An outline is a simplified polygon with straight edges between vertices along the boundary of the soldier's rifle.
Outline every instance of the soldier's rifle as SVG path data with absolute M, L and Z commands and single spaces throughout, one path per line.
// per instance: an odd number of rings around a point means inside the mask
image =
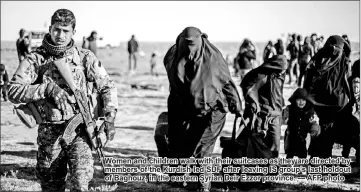
M 104 160 L 103 149 L 102 151 L 103 145 L 102 140 L 106 140 L 106 138 L 101 138 L 100 134 L 102 130 L 98 127 L 92 117 L 88 104 L 88 100 L 85 92 L 79 89 L 74 82 L 71 70 L 68 63 L 64 62 L 54 62 L 54 66 L 55 65 L 73 93 L 75 97 L 76 102 L 79 108 L 80 112 L 81 113 L 77 114 L 68 122 L 61 141 L 62 145 L 67 145 L 71 143 L 74 139 L 76 135 L 75 129 L 82 123 L 84 123 L 86 127 L 85 131 L 86 131 L 87 135 L 90 140 L 91 144 L 91 148 L 96 151 L 101 163 L 103 169 L 103 173 L 105 174 L 104 169 Z

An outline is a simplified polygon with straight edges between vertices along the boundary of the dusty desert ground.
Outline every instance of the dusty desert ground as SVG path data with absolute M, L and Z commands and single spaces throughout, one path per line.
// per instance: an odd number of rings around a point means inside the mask
M 171 44 L 156 45 L 149 43 L 147 51 L 144 48 L 145 56 L 140 58 L 138 66 L 139 71 L 133 76 L 127 75 L 127 57 L 123 47 L 108 50 L 104 49 L 100 51 L 99 59 L 100 59 L 115 82 L 118 89 L 119 108 L 115 124 L 116 128 L 116 134 L 115 138 L 104 150 L 106 156 L 123 157 L 157 156 L 157 149 L 154 141 L 153 134 L 158 115 L 162 112 L 167 110 L 166 104 L 168 93 L 168 81 L 161 61 L 166 50 Z M 37 136 L 37 129 L 27 129 L 21 122 L 13 112 L 13 105 L 2 100 L 1 105 L 1 165 L 0 169 L 1 179 L 1 191 L 40 191 L 40 186 L 35 177 L 35 171 L 37 148 L 36 142 Z M 346 176 L 346 181 L 342 183 L 325 182 L 313 182 L 273 183 L 271 188 L 264 191 L 328 191 L 332 190 L 341 191 L 359 191 L 360 187 L 359 178 L 360 178 L 358 169 L 353 169 L 355 172 Z M 100 162 L 96 159 L 94 168 L 95 170 L 94 178 L 90 185 L 91 189 L 99 191 L 185 191 L 187 190 L 164 183 L 106 183 L 103 179 L 102 173 L 100 167 Z M 7 66 L 9 75 L 11 77 L 18 65 L 15 50 L 11 49 L 1 49 L 1 62 Z M 158 64 L 157 68 L 160 74 L 157 78 L 149 75 L 149 56 L 155 48 L 160 54 L 158 58 Z M 226 125 L 221 135 L 230 135 L 234 118 L 232 114 L 228 114 Z M 158 88 L 157 90 L 137 89 L 131 87 L 132 84 L 143 85 L 152 85 Z M 295 88 L 286 85 L 284 89 L 284 98 L 287 100 Z M 233 55 L 239 45 L 237 43 L 230 45 L 221 45 L 233 51 L 227 52 Z M 217 140 L 214 156 L 220 156 L 221 149 Z M 341 149 L 335 144 L 334 151 L 334 156 L 341 156 Z M 221 189 L 215 185 L 212 191 L 221 191 Z M 285 157 L 282 144 L 281 149 L 281 157 Z M 354 159 L 355 150 L 352 150 L 351 158 Z M 234 78 L 235 84 L 240 85 L 238 79 Z M 353 59 L 359 58 L 359 51 Z M 282 126 L 282 138 L 284 132 L 285 126 Z M 96 155 L 94 152 L 94 158 L 97 159 Z

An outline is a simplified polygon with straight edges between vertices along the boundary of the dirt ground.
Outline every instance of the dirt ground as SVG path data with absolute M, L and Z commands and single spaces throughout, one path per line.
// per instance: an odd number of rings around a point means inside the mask
M 149 68 L 147 58 L 141 58 L 139 64 L 141 70 L 136 74 L 132 76 L 128 76 L 125 69 L 127 66 L 126 60 L 118 57 L 114 59 L 111 53 L 102 50 L 99 58 L 104 61 L 103 63 L 116 84 L 118 91 L 119 107 L 115 124 L 116 128 L 116 134 L 114 140 L 108 144 L 104 151 L 106 156 L 123 157 L 157 156 L 157 150 L 153 135 L 158 115 L 162 112 L 167 110 L 168 81 L 161 63 L 159 62 L 158 70 L 161 74 L 157 77 L 153 77 L 148 74 Z M 35 170 L 37 150 L 37 129 L 27 129 L 13 112 L 13 105 L 2 100 L 1 105 L 1 164 L 0 168 L 1 180 L 1 191 L 40 191 L 40 186 L 35 175 Z M 360 191 L 359 174 L 358 168 L 353 168 L 354 173 L 344 176 L 348 179 L 343 183 L 327 182 L 306 181 L 300 182 L 288 182 L 272 183 L 271 188 L 261 190 L 264 191 Z M 99 162 L 95 153 L 93 155 L 96 160 L 94 167 L 95 172 L 94 178 L 90 184 L 90 189 L 98 191 L 186 191 L 185 189 L 166 183 L 119 183 L 114 182 L 108 183 L 104 181 Z M 1 62 L 7 64 L 9 72 L 10 79 L 17 66 L 16 56 L 13 52 L 1 51 Z M 232 114 L 228 114 L 226 124 L 224 129 L 221 135 L 230 135 L 234 118 Z M 144 85 L 154 85 L 158 90 L 137 89 L 132 87 L 131 84 Z M 285 85 L 284 92 L 284 97 L 286 101 L 296 88 Z M 220 156 L 221 150 L 218 140 L 214 152 L 214 156 Z M 341 156 L 341 149 L 335 145 L 334 150 L 334 156 Z M 221 189 L 215 184 L 211 191 L 221 191 Z M 285 157 L 283 149 L 283 141 L 281 141 L 281 157 Z M 351 158 L 354 159 L 355 150 L 351 150 Z M 282 126 L 282 139 L 285 128 L 285 126 Z M 237 78 L 234 78 L 235 83 L 239 85 Z M 253 191 L 260 191 L 256 187 Z

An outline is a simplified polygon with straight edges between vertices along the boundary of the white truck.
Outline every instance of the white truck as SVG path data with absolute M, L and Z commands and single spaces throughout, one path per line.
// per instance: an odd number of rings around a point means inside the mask
M 44 36 L 49 32 L 43 31 L 30 31 L 29 33 L 30 43 L 31 49 L 34 50 L 38 47 L 42 45 L 42 43 Z

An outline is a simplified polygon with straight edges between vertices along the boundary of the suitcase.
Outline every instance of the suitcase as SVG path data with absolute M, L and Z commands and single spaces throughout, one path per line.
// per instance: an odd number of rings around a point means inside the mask
M 222 159 L 227 157 L 232 158 L 240 158 L 244 157 L 251 158 L 268 158 L 266 159 L 272 158 L 272 153 L 269 147 L 264 144 L 262 136 L 253 130 L 253 125 L 255 117 L 254 115 L 252 119 L 247 125 L 242 116 L 241 126 L 243 125 L 245 127 L 236 138 L 236 129 L 237 117 L 235 117 L 232 133 L 232 137 L 226 137 L 224 136 L 220 138 L 220 146 L 223 148 L 222 153 Z M 241 189 L 245 187 L 252 187 L 256 184 L 258 185 L 259 183 L 232 182 L 231 182 L 223 182 L 223 188 L 228 189 L 240 188 Z M 243 165 L 236 165 L 230 164 L 234 167 L 240 167 Z M 225 165 L 222 167 L 226 167 L 230 165 Z M 249 168 L 252 165 L 248 165 Z M 241 172 L 240 170 L 239 174 L 240 176 Z

